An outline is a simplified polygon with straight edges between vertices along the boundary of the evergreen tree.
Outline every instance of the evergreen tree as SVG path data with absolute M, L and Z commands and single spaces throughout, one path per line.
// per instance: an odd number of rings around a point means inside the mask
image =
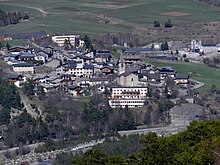
M 173 27 L 173 25 L 170 19 L 169 18 L 167 22 L 165 22 L 165 28 L 169 28 Z
M 9 51 L 10 46 L 11 47 L 7 41 L 6 46 L 6 47 Z
M 156 20 L 154 22 L 154 27 L 160 27 L 160 22 Z
M 169 47 L 167 42 L 165 42 L 161 44 L 161 50 L 166 51 L 164 50 L 169 50 Z
M 85 48 L 91 51 L 93 50 L 93 47 L 90 39 L 86 34 L 82 40 L 85 42 Z

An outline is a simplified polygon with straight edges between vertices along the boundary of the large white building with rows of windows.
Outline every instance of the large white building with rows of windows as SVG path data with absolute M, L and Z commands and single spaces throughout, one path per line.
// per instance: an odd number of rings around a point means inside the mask
M 126 105 L 130 108 L 140 107 L 144 106 L 144 105 L 146 98 L 148 90 L 148 88 L 146 87 L 137 86 L 129 87 L 122 86 L 118 86 L 116 87 L 112 87 L 111 90 L 112 93 L 111 98 L 109 101 L 109 104 L 112 108 L 123 107 L 123 109 Z
M 64 46 L 64 43 L 66 39 L 72 46 L 79 46 L 80 44 L 80 36 L 78 35 L 61 35 L 57 36 L 53 36 L 52 38 L 52 41 L 60 46 Z

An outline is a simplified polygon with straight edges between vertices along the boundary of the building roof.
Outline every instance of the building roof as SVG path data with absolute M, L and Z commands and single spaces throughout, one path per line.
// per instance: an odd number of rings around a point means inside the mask
M 77 54 L 75 58 L 79 57 L 80 58 L 84 60 L 92 60 L 92 58 L 84 55 L 81 55 Z
M 35 55 L 30 52 L 22 52 L 18 54 L 21 56 L 26 56 L 24 57 L 28 56 L 32 56 L 30 57 L 35 56 Z
M 125 72 L 119 75 L 121 77 L 122 76 L 126 77 L 134 73 L 129 72 Z
M 116 86 L 112 85 L 111 88 L 128 88 L 132 89 L 137 88 L 148 88 L 144 86 L 129 86 L 131 87 L 127 86 L 118 86 L 114 85 Z
M 8 75 L 8 79 L 17 79 L 22 76 L 21 74 L 13 73 Z
M 16 64 L 13 64 L 13 67 L 34 67 L 34 64 L 26 63 L 20 63 Z
M 94 66 L 92 65 L 83 65 L 83 69 L 94 69 Z
M 107 78 L 90 78 L 90 82 L 105 81 L 109 81 L 108 80 Z
M 76 61 L 68 61 L 68 68 L 71 69 L 76 69 L 77 65 Z
M 189 79 L 189 75 L 187 74 L 176 74 L 175 77 L 175 79 Z

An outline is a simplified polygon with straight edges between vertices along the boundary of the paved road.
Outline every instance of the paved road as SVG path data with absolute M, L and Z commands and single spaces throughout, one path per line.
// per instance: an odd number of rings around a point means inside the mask
M 186 130 L 186 125 L 180 126 L 174 126 L 170 125 L 172 126 L 168 126 L 155 128 L 140 129 L 136 130 L 120 131 L 118 132 L 121 136 L 135 134 L 143 134 L 145 135 L 149 133 L 150 132 L 154 132 L 158 134 L 158 136 L 167 136 L 175 134 L 182 131 Z

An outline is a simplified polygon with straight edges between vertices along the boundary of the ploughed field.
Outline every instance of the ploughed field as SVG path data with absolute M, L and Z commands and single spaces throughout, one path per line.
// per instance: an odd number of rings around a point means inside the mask
M 174 24 L 219 21 L 220 19 L 220 9 L 216 7 L 212 6 L 192 0 L 186 0 L 182 1 L 178 0 L 104 0 L 0 0 L 0 8 L 5 11 L 27 11 L 31 17 L 30 20 L 17 24 L 2 28 L 1 31 L 12 32 L 18 32 L 45 31 L 51 34 L 56 33 L 69 33 L 90 34 L 94 34 L 110 32 L 131 32 L 135 29 L 142 28 L 147 24 L 153 24 L 154 20 L 158 20 L 162 25 L 170 18 Z

